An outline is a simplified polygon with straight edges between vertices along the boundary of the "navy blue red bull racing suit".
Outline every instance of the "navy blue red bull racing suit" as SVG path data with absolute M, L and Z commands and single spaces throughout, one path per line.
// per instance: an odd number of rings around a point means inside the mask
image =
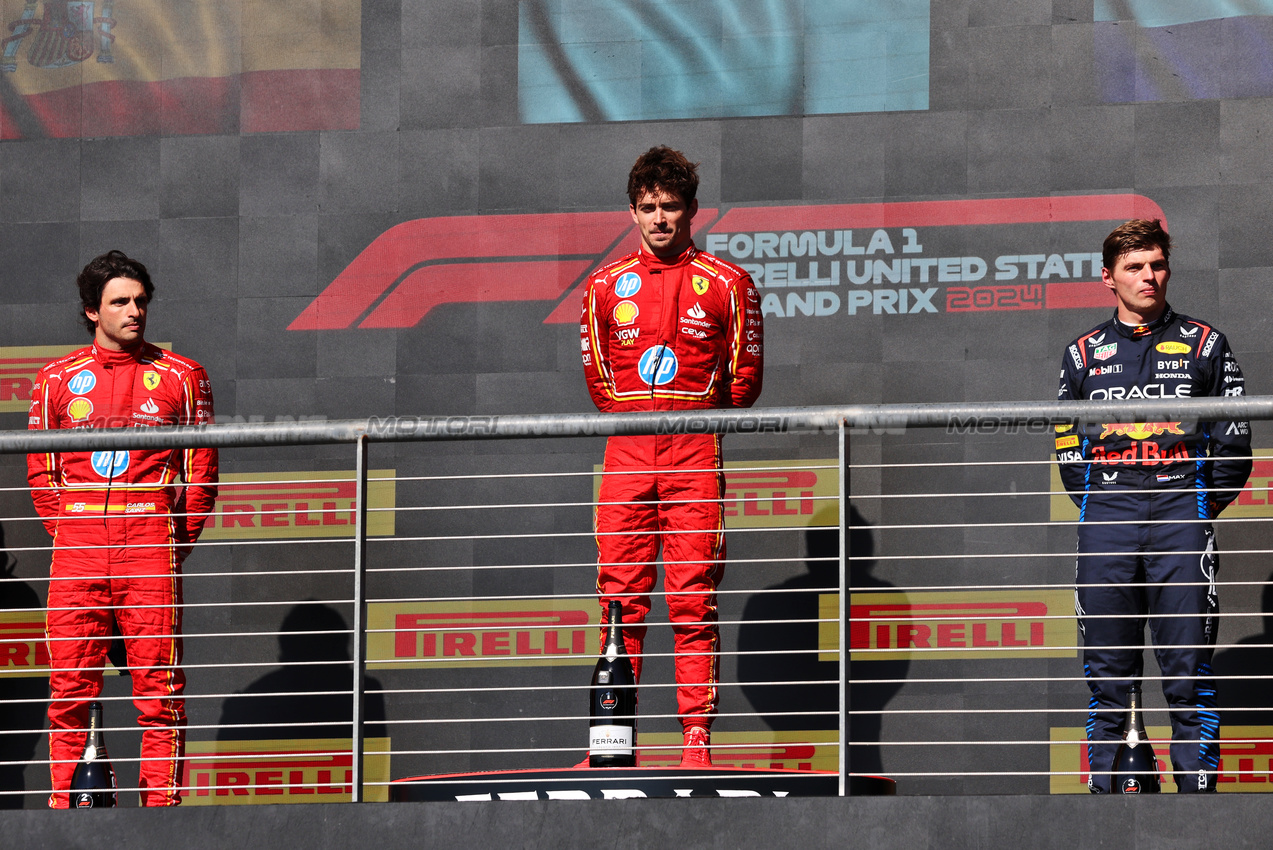
M 1064 487 L 1080 508 L 1076 573 L 1076 609 L 1084 643 L 1084 669 L 1091 695 L 1087 725 L 1089 790 L 1107 794 L 1131 684 L 1143 674 L 1144 627 L 1148 622 L 1172 724 L 1171 759 L 1179 792 L 1215 791 L 1219 757 L 1219 719 L 1211 662 L 1218 624 L 1217 555 L 1211 522 L 1238 494 L 1251 471 L 1250 428 L 1246 421 L 1212 422 L 1116 422 L 1057 427 L 1056 450 Z M 1206 324 L 1166 308 L 1151 325 L 1132 327 L 1113 318 L 1080 336 L 1064 352 L 1058 399 L 1131 400 L 1244 395 L 1244 378 L 1223 334 Z

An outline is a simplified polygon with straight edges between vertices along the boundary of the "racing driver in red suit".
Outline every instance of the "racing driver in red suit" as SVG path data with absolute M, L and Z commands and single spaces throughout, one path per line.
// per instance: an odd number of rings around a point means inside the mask
M 178 805 L 185 731 L 181 634 L 182 602 L 180 567 L 213 508 L 218 477 L 216 449 L 161 449 L 32 454 L 28 456 L 28 478 L 37 511 L 54 539 L 46 628 L 51 662 L 49 711 L 52 807 L 67 808 L 69 783 L 85 742 L 89 702 L 101 693 L 104 665 L 115 622 L 124 639 L 135 704 L 143 728 L 139 786 L 142 806 Z M 44 366 L 34 384 L 29 429 L 106 428 L 204 424 L 213 421 L 212 395 L 207 374 L 199 364 L 147 343 L 143 337 L 153 286 L 145 266 L 116 250 L 93 259 L 77 277 L 86 325 L 94 337 L 92 344 Z
M 690 225 L 697 211 L 697 169 L 679 152 L 660 145 L 639 156 L 628 177 L 630 212 L 642 239 L 637 251 L 594 272 L 586 284 L 581 326 L 583 364 L 590 395 L 601 412 L 737 408 L 752 406 L 762 389 L 763 335 L 759 298 L 753 282 L 744 270 L 695 248 Z M 656 558 L 661 544 L 666 598 L 675 641 L 678 713 L 685 733 L 681 767 L 710 766 L 710 727 L 717 710 L 719 636 L 715 595 L 724 561 L 723 484 L 720 436 L 713 434 L 609 437 L 595 521 L 598 550 L 598 592 L 603 613 L 612 598 L 622 602 L 626 646 L 639 682 L 650 595 L 656 581 Z

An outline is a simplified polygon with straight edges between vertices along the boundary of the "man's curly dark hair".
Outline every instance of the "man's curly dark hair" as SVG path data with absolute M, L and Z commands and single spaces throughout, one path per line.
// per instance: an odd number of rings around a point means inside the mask
M 153 297 L 154 287 L 145 265 L 118 250 L 112 250 L 96 257 L 87 264 L 77 277 L 77 284 L 80 295 L 82 308 L 80 318 L 92 336 L 96 331 L 96 324 L 83 312 L 88 310 L 99 311 L 101 306 L 102 293 L 106 284 L 111 280 L 117 278 L 125 278 L 135 280 L 142 284 L 147 300 Z
M 653 147 L 638 157 L 630 172 L 627 189 L 630 202 L 633 206 L 647 192 L 661 191 L 671 195 L 679 196 L 687 206 L 695 200 L 699 181 L 696 163 L 691 163 L 680 151 L 661 145 Z

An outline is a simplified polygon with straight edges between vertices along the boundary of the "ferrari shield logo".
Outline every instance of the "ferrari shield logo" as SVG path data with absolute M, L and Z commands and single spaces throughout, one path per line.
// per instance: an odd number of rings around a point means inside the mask
M 143 384 L 147 390 L 154 391 L 161 381 L 161 376 L 156 371 L 148 371 L 143 374 Z
M 692 279 L 692 285 L 696 294 L 703 295 L 708 291 L 710 284 L 708 280 L 700 276 L 694 276 Z

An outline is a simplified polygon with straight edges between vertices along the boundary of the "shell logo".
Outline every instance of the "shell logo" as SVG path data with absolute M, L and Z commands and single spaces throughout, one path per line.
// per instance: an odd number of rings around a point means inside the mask
M 1099 439 L 1103 439 L 1111 434 L 1125 436 L 1135 439 L 1142 440 L 1168 433 L 1184 435 L 1180 422 L 1162 422 L 1154 423 L 1106 423 Z
M 92 414 L 94 408 L 90 400 L 81 397 L 74 400 L 67 406 L 67 415 L 74 421 L 82 421 Z
M 639 308 L 635 303 L 629 300 L 623 300 L 614 308 L 613 315 L 615 323 L 619 325 L 629 325 L 633 323 L 639 314 Z
M 1158 352 L 1166 354 L 1185 354 L 1191 351 L 1191 346 L 1180 342 L 1172 341 L 1166 341 L 1160 343 L 1155 347 Z

